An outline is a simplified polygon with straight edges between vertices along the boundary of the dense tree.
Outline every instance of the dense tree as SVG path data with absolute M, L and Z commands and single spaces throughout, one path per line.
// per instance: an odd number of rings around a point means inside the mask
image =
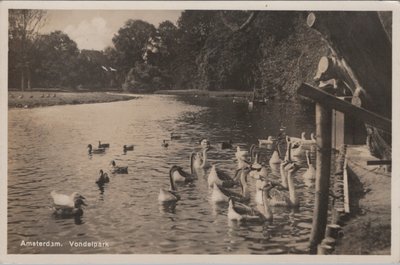
M 133 67 L 138 63 L 144 62 L 144 55 L 147 49 L 148 45 L 150 45 L 156 34 L 156 28 L 152 24 L 145 22 L 141 20 L 128 20 L 123 27 L 119 29 L 118 33 L 113 37 L 113 43 L 117 52 L 118 52 L 116 60 L 119 68 L 122 72 L 127 73 Z
M 79 51 L 76 43 L 65 34 L 60 31 L 56 31 L 46 35 L 42 35 L 39 39 L 35 56 L 36 67 L 34 72 L 36 85 L 40 87 L 64 87 L 75 88 L 80 82 L 80 78 L 79 68 L 80 64 L 78 60 Z
M 38 36 L 38 31 L 45 22 L 46 18 L 46 11 L 30 9 L 10 9 L 9 12 L 9 78 L 10 85 L 14 87 L 20 87 L 23 91 L 26 86 L 29 90 L 31 87 L 32 57 L 35 53 Z

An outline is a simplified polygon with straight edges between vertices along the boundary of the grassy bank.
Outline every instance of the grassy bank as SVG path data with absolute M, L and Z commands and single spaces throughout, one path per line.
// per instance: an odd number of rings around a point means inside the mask
M 218 97 L 250 97 L 252 94 L 252 92 L 246 91 L 213 91 L 199 90 L 196 89 L 192 90 L 159 90 L 154 92 L 155 94 L 174 95 L 186 95 L 199 96 Z
M 12 91 L 8 93 L 8 108 L 33 108 L 38 107 L 59 105 L 76 104 L 83 104 L 94 103 L 109 102 L 129 100 L 136 98 L 134 97 L 125 95 L 111 94 L 104 92 L 38 92 L 40 91 L 28 92 Z

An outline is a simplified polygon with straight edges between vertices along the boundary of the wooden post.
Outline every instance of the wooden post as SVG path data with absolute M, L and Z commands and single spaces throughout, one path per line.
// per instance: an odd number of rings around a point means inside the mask
M 329 107 L 327 108 L 323 107 L 320 103 L 316 103 L 316 141 L 317 145 L 316 162 L 316 188 L 314 210 L 313 222 L 310 241 L 310 246 L 311 254 L 317 254 L 317 247 L 324 237 L 327 221 L 327 217 L 329 201 L 329 182 L 330 176 L 331 154 L 332 138 L 331 140 L 332 120 L 332 111 Z

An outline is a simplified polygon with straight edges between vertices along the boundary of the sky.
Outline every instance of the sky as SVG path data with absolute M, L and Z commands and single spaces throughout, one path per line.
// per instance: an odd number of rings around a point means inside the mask
M 69 37 L 77 43 L 79 49 L 85 49 L 102 50 L 108 46 L 112 46 L 112 38 L 124 24 L 129 19 L 140 19 L 150 23 L 157 27 L 162 22 L 166 20 L 176 23 L 182 11 L 166 10 L 111 10 L 48 10 L 46 24 L 40 30 L 41 33 L 49 33 L 56 30 L 60 30 L 69 35 Z

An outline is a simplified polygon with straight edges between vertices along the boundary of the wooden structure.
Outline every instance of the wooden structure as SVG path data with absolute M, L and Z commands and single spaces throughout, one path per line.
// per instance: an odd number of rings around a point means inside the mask
M 316 104 L 316 138 L 317 144 L 316 167 L 316 190 L 313 223 L 310 241 L 310 249 L 312 254 L 325 253 L 323 239 L 325 235 L 329 198 L 329 189 L 332 137 L 332 110 L 340 111 L 343 115 L 343 119 L 349 115 L 365 123 L 368 135 L 366 141 L 372 153 L 385 160 L 391 160 L 391 92 L 392 88 L 391 49 L 391 43 L 382 25 L 377 12 L 346 12 L 326 12 L 310 13 L 307 18 L 307 25 L 319 32 L 330 48 L 331 54 L 321 58 L 315 78 L 320 88 L 307 84 L 302 84 L 298 90 L 299 94 L 314 100 Z M 351 103 L 336 97 L 351 96 Z

